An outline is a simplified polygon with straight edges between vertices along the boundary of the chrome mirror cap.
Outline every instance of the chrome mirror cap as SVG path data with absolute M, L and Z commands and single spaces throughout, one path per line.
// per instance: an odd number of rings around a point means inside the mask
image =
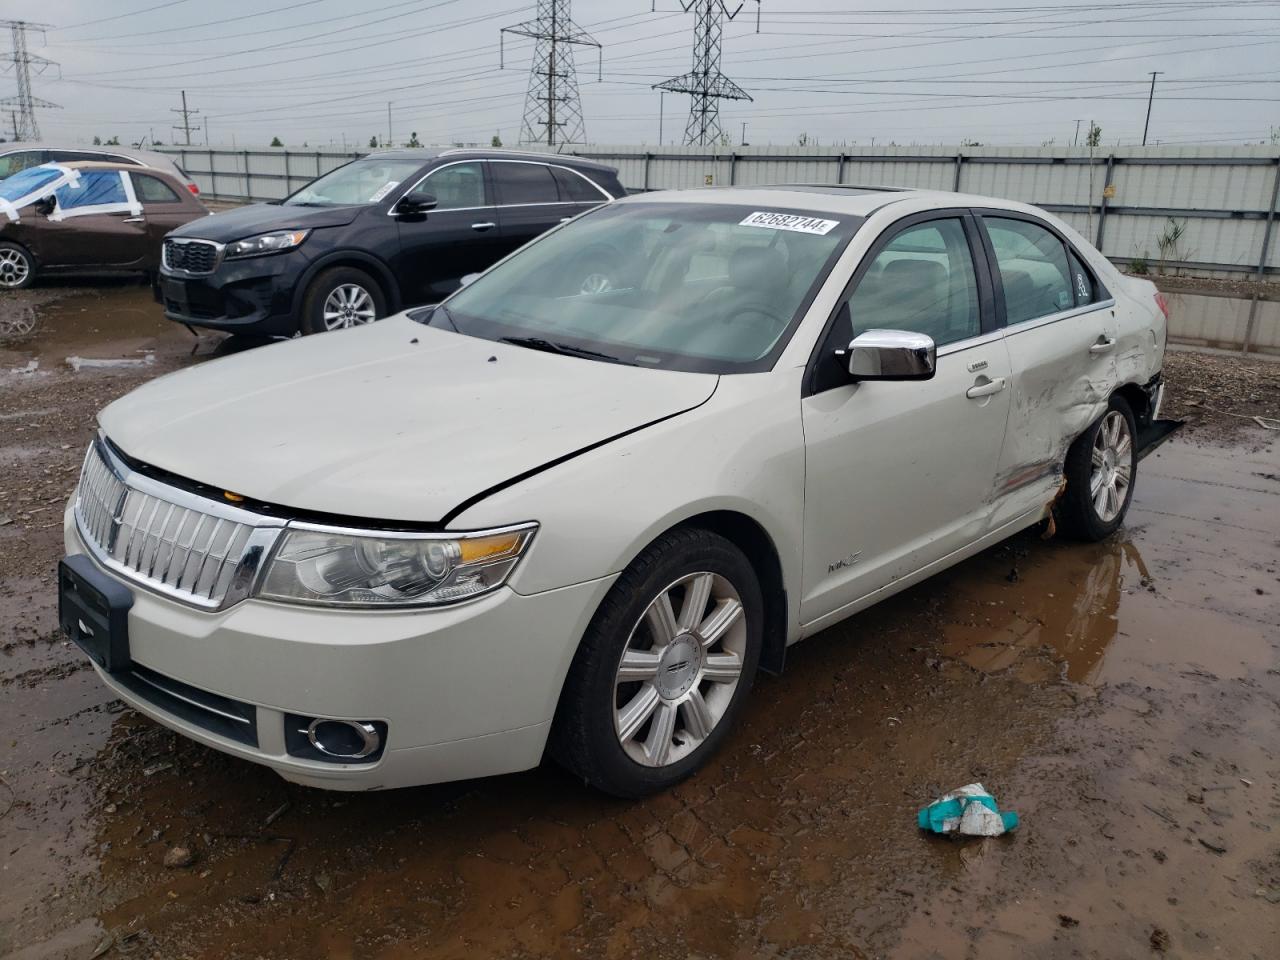
M 873 330 L 864 332 L 853 339 L 844 353 L 850 377 L 853 381 L 876 380 L 923 380 L 932 378 L 936 370 L 937 348 L 932 338 L 924 334 L 898 330 Z

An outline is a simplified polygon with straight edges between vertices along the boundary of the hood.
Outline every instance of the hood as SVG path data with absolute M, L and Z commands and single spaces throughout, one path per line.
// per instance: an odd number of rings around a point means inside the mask
M 314 207 L 259 203 L 220 212 L 179 227 L 169 235 L 179 237 L 191 237 L 227 243 L 269 231 L 343 226 L 352 222 L 359 213 L 369 208 L 365 205 L 353 205 Z
M 214 361 L 152 381 L 106 407 L 98 417 L 107 437 L 130 457 L 177 475 L 266 503 L 366 520 L 437 522 L 468 498 L 587 447 L 702 404 L 712 395 L 719 379 L 714 375 L 645 369 L 535 351 L 423 326 L 400 314 L 367 327 L 289 341 Z M 538 518 L 512 516 L 512 522 Z

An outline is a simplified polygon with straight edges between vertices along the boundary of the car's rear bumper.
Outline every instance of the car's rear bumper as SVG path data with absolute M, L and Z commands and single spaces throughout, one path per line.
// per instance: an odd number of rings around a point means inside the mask
M 531 768 L 540 762 L 560 691 L 579 638 L 614 577 L 526 596 L 507 588 L 454 607 L 406 611 L 340 610 L 249 600 L 217 612 L 200 610 L 156 594 L 103 570 L 133 591 L 133 604 L 127 615 L 130 667 L 117 673 L 97 672 L 117 696 L 156 721 L 215 749 L 265 765 L 291 781 L 336 790 L 382 789 L 491 775 Z M 302 755 L 288 735 L 298 716 L 386 723 L 385 748 L 375 763 L 330 761 Z M 69 511 L 64 533 L 68 553 L 85 553 Z

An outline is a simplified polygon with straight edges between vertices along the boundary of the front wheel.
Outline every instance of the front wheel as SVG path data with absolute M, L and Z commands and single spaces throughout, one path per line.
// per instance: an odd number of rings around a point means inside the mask
M 302 311 L 302 331 L 307 334 L 321 333 L 370 323 L 386 315 L 386 301 L 379 285 L 365 271 L 351 267 L 336 267 L 321 272 L 312 282 L 303 300 Z
M 0 289 L 22 289 L 31 285 L 36 276 L 36 265 L 30 253 L 23 247 L 15 243 L 3 242 L 0 246 Z
M 1068 453 L 1065 466 L 1066 489 L 1056 509 L 1056 520 L 1068 535 L 1085 541 L 1099 541 L 1112 533 L 1121 525 L 1131 501 L 1137 465 L 1134 416 L 1127 401 L 1119 395 L 1112 397 L 1106 412 L 1073 443 Z
M 602 791 L 626 798 L 640 797 L 675 785 L 704 765 L 723 742 L 741 709 L 753 681 L 762 643 L 763 603 L 758 580 L 748 560 L 733 544 L 708 530 L 690 529 L 669 532 L 649 547 L 625 570 L 598 609 L 571 667 L 552 733 L 552 753 L 562 764 Z

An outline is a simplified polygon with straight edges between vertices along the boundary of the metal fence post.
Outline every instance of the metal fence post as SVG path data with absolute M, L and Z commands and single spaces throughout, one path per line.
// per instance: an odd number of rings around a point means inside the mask
M 729 185 L 732 186 L 736 184 L 736 169 L 737 157 L 736 152 L 731 152 L 730 158 L 729 175 Z
M 960 192 L 961 174 L 963 159 L 963 154 L 957 153 L 955 160 L 955 165 L 953 183 L 953 192 Z
M 842 184 L 844 181 L 844 170 L 846 158 L 845 154 L 841 153 L 836 159 L 837 164 L 836 173 L 836 184 Z
M 216 178 L 215 155 L 213 150 L 208 150 L 210 182 L 210 194 L 215 197 L 218 195 Z
M 1261 283 L 1265 275 L 1272 233 L 1277 207 L 1277 200 L 1280 195 L 1280 157 L 1277 157 L 1269 207 L 1265 224 L 1258 264 L 1255 276 L 1255 283 Z M 1243 338 L 1242 353 L 1248 353 L 1254 336 L 1259 299 L 1259 293 L 1256 288 L 1251 299 L 1245 334 Z
M 653 155 L 649 152 L 645 152 L 644 156 L 643 173 L 643 189 L 646 193 L 650 188 L 650 166 Z
M 1107 161 L 1103 191 L 1100 207 L 1098 228 L 1095 243 L 1095 247 L 1105 256 L 1103 249 L 1104 228 L 1108 202 L 1108 190 L 1112 183 L 1115 158 L 1115 154 L 1109 154 Z M 1089 202 L 1091 206 L 1093 198 L 1090 197 Z
M 249 150 L 243 151 L 244 171 L 245 199 L 252 199 L 252 191 L 250 179 L 250 165 Z
M 285 191 L 287 197 L 291 192 L 290 154 L 286 148 L 283 155 L 284 159 Z

